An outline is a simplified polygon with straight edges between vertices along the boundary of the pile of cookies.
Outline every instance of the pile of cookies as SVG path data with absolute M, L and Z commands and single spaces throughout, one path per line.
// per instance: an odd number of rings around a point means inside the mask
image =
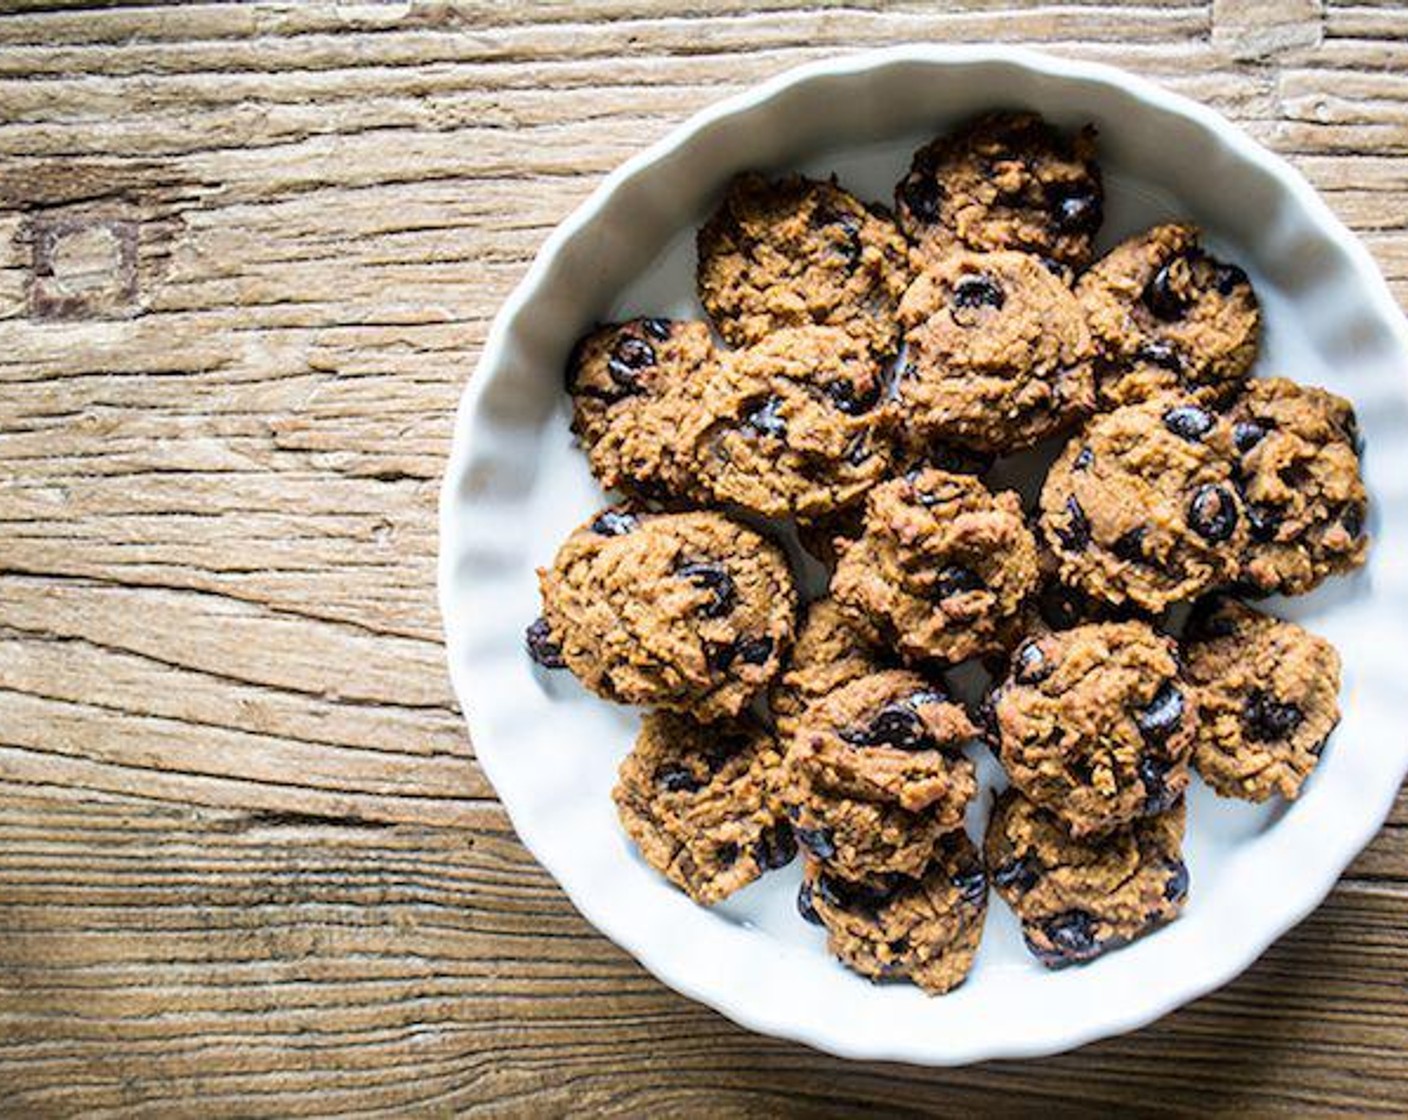
M 918 150 L 888 212 L 827 181 L 742 175 L 698 235 L 698 290 L 710 323 L 647 318 L 595 328 L 573 351 L 566 374 L 575 431 L 601 484 L 627 496 L 574 531 L 540 578 L 544 615 L 528 628 L 529 654 L 607 699 L 650 708 L 614 791 L 621 822 L 645 860 L 700 903 L 712 904 L 804 852 L 801 916 L 826 928 L 830 950 L 857 972 L 944 993 L 965 979 L 981 936 L 990 884 L 1019 917 L 1031 953 L 1051 968 L 1088 960 L 1178 916 L 1190 888 L 1181 848 L 1190 766 L 1219 794 L 1253 800 L 1296 797 L 1338 719 L 1339 657 L 1328 643 L 1242 600 L 1304 591 L 1365 562 L 1366 499 L 1353 411 L 1344 399 L 1282 379 L 1249 379 L 1261 334 L 1258 302 L 1246 272 L 1209 254 L 1190 224 L 1158 225 L 1093 258 L 1104 198 L 1092 129 L 1067 135 L 1030 112 L 986 114 Z M 985 483 L 1003 457 L 1044 445 L 1055 457 L 1034 504 Z M 1011 782 L 991 806 L 981 853 L 964 831 L 980 792 L 971 755 L 985 741 Z M 792 531 L 829 571 L 829 589 L 799 616 L 797 580 L 781 540 Z M 950 692 L 943 673 L 963 663 L 981 667 L 990 686 L 972 711 Z

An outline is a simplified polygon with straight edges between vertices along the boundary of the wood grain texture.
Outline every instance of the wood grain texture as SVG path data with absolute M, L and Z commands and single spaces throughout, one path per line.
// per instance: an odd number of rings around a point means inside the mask
M 12 4 L 0 19 L 0 1079 L 8 1115 L 618 1114 L 683 1115 L 1140 1111 L 1401 1112 L 1407 1109 L 1408 807 L 1406 803 L 1324 907 L 1239 981 L 1143 1032 L 1058 1058 L 948 1072 L 845 1063 L 748 1034 L 666 990 L 586 926 L 518 844 L 473 757 L 443 671 L 433 588 L 435 498 L 456 403 L 493 315 L 546 235 L 613 166 L 702 106 L 799 61 L 914 39 L 1018 41 L 1132 68 L 1213 105 L 1297 164 L 1373 250 L 1400 299 L 1408 299 L 1408 14 L 1399 3 L 1109 0 L 1047 5 L 618 1 L 153 7 Z

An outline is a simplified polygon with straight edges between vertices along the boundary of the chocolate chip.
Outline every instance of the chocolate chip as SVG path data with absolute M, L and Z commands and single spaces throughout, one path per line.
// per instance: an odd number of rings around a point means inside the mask
M 866 747 L 888 746 L 907 751 L 933 749 L 935 742 L 925 723 L 914 709 L 905 702 L 893 702 L 882 707 L 864 729 L 845 730 L 839 733 L 842 739 L 853 746 Z
M 1083 910 L 1071 910 L 1047 920 L 1040 928 L 1050 946 L 1038 945 L 1030 936 L 1026 942 L 1041 963 L 1050 968 L 1057 968 L 1091 959 L 1101 951 L 1096 935 L 1094 918 Z
M 872 453 L 867 432 L 863 431 L 858 433 L 852 440 L 845 451 L 845 461 L 853 466 L 860 466 L 870 457 Z
M 702 788 L 702 784 L 691 769 L 681 763 L 665 763 L 655 771 L 655 782 L 668 792 L 680 792 L 693 793 Z
M 942 569 L 938 574 L 935 582 L 934 593 L 935 597 L 940 600 L 982 588 L 984 584 L 980 576 L 970 568 L 960 565 L 951 565 Z
M 1364 510 L 1362 506 L 1357 504 L 1353 504 L 1346 507 L 1341 517 L 1341 523 L 1351 538 L 1356 540 L 1363 534 L 1364 526 Z
M 821 210 L 819 214 L 824 213 L 828 219 L 826 223 L 839 229 L 842 234 L 842 239 L 836 248 L 837 254 L 853 268 L 863 257 L 864 248 L 861 238 L 861 224 L 855 216 L 850 214 L 840 214 L 827 210 Z
M 1235 530 L 1238 519 L 1235 499 L 1224 487 L 1208 484 L 1199 488 L 1190 504 L 1188 518 L 1190 526 L 1209 543 L 1219 543 L 1230 538 Z
M 641 319 L 642 329 L 649 335 L 659 341 L 668 341 L 671 335 L 672 324 L 668 319 L 656 317 Z
M 1035 886 L 1040 876 L 1038 868 L 1026 856 L 1018 857 L 996 869 L 993 873 L 993 883 L 1000 891 L 1013 891 L 1025 893 Z
M 1267 427 L 1263 422 L 1256 420 L 1238 421 L 1233 428 L 1233 443 L 1239 453 L 1245 454 L 1258 444 L 1267 434 Z
M 654 349 L 645 339 L 632 335 L 624 335 L 617 340 L 607 364 L 607 370 L 613 381 L 626 394 L 640 392 L 639 372 L 656 364 L 656 355 Z
M 920 221 L 927 224 L 937 221 L 939 217 L 944 193 L 942 188 L 933 176 L 920 171 L 911 173 L 901 184 L 900 191 L 902 204 Z
M 1050 676 L 1055 669 L 1039 645 L 1034 641 L 1027 641 L 1015 652 L 1013 677 L 1016 683 L 1023 685 L 1036 684 Z
M 719 845 L 715 850 L 715 857 L 723 868 L 731 867 L 737 860 L 739 853 L 739 848 L 736 842 L 728 841 Z
M 988 305 L 998 310 L 1005 305 L 1005 296 L 1001 288 L 993 278 L 985 275 L 964 276 L 953 288 L 953 304 L 960 309 L 973 309 Z
M 548 623 L 545 618 L 539 617 L 527 627 L 525 634 L 525 643 L 530 659 L 547 669 L 561 669 L 566 667 L 559 644 L 552 639 Z
M 1271 505 L 1249 504 L 1246 508 L 1249 532 L 1252 539 L 1258 542 L 1268 542 L 1274 540 L 1283 518 L 1280 511 Z
M 756 665 L 765 664 L 771 656 L 774 649 L 774 640 L 769 637 L 745 637 L 738 639 L 735 643 L 735 650 L 737 659 L 745 664 Z
M 775 870 L 788 864 L 796 856 L 796 843 L 791 826 L 783 820 L 762 831 L 753 847 L 753 856 L 759 867 L 764 870 Z
M 1171 766 L 1168 760 L 1145 754 L 1140 757 L 1137 767 L 1137 772 L 1145 791 L 1145 797 L 1143 810 L 1145 814 L 1161 813 L 1172 807 L 1179 797 L 1178 792 L 1171 791 L 1167 784 L 1167 776 Z
M 1146 741 L 1156 743 L 1164 741 L 1181 724 L 1186 704 L 1181 690 L 1171 681 L 1166 681 L 1159 689 L 1146 707 L 1134 713 L 1134 719 Z
M 1067 520 L 1065 527 L 1056 527 L 1055 532 L 1062 545 L 1071 552 L 1082 552 L 1090 543 L 1091 531 L 1088 519 L 1078 500 L 1072 495 L 1067 498 L 1065 505 Z
M 971 905 L 976 905 L 984 901 L 987 895 L 988 879 L 982 866 L 974 865 L 963 869 L 951 877 L 952 884 L 958 889 L 963 900 Z
M 710 643 L 706 650 L 706 660 L 710 669 L 716 672 L 725 673 L 730 669 L 737 656 L 737 643 L 730 642 L 726 643 Z
M 1182 372 L 1184 364 L 1180 351 L 1172 344 L 1163 340 L 1152 340 L 1141 345 L 1136 352 L 1136 358 L 1177 374 Z
M 1218 262 L 1214 275 L 1214 284 L 1219 294 L 1226 296 L 1230 296 L 1237 287 L 1250 285 L 1249 277 L 1243 269 L 1236 265 Z
M 1145 559 L 1143 548 L 1143 543 L 1147 530 L 1147 526 L 1137 526 L 1122 534 L 1112 545 L 1111 551 L 1116 557 L 1131 562 L 1143 563 Z
M 822 919 L 817 912 L 813 903 L 811 884 L 804 881 L 799 888 L 796 903 L 798 912 L 803 919 L 811 924 L 819 926 L 823 925 Z
M 1103 220 L 1103 204 L 1099 191 L 1091 184 L 1069 184 L 1048 191 L 1049 201 L 1056 227 L 1063 232 L 1088 234 L 1096 232 Z
M 770 436 L 781 439 L 785 438 L 787 433 L 787 425 L 780 412 L 782 401 L 775 397 L 768 397 L 743 417 L 743 424 L 761 435 Z
M 1187 896 L 1189 885 L 1189 873 L 1186 865 L 1182 859 L 1173 858 L 1167 862 L 1169 876 L 1164 889 L 1164 897 L 1167 901 L 1176 903 L 1182 900 Z
M 1163 416 L 1163 423 L 1170 432 L 1185 440 L 1197 443 L 1214 427 L 1214 420 L 1210 414 L 1197 406 L 1184 404 L 1177 406 L 1166 411 Z
M 1073 461 L 1072 466 L 1073 470 L 1083 471 L 1087 469 L 1093 461 L 1094 455 L 1092 448 L 1087 445 L 1080 450 Z
M 699 561 L 683 564 L 677 569 L 677 575 L 712 593 L 713 599 L 701 609 L 705 618 L 719 618 L 730 612 L 733 608 L 736 596 L 734 583 L 728 571 L 720 564 L 709 561 Z
M 1142 300 L 1151 313 L 1162 321 L 1174 321 L 1182 318 L 1186 313 L 1189 306 L 1189 300 L 1177 291 L 1173 284 L 1172 270 L 1175 264 L 1184 258 L 1176 257 L 1160 268 L 1143 289 Z
M 880 391 L 878 383 L 871 384 L 858 394 L 856 384 L 848 380 L 843 379 L 829 382 L 825 388 L 825 392 L 838 409 L 848 415 L 858 415 L 872 409 L 879 400 Z
M 819 828 L 813 829 L 794 826 L 793 830 L 796 838 L 815 858 L 824 860 L 833 858 L 836 853 L 833 832 L 827 828 Z
M 1304 712 L 1294 703 L 1279 701 L 1260 690 L 1255 690 L 1248 697 L 1244 705 L 1243 720 L 1248 737 L 1256 741 L 1274 741 L 1288 739 L 1304 720 Z
M 638 519 L 632 514 L 614 509 L 607 509 L 600 513 L 593 521 L 590 527 L 591 531 L 599 535 L 610 537 L 624 535 L 638 527 Z

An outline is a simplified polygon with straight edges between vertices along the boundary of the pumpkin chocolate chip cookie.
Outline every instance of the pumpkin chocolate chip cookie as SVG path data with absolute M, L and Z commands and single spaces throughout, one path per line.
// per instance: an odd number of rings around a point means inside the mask
M 1095 598 L 1115 604 L 1131 603 L 1153 614 L 1233 578 L 1247 540 L 1247 522 L 1233 477 L 1232 462 L 1215 440 L 1216 415 L 1194 402 L 1165 398 L 1098 416 L 1070 441 L 1047 475 L 1040 498 L 1042 531 L 1059 564 L 1059 578 Z
M 885 386 L 882 367 L 859 340 L 835 326 L 778 330 L 754 346 L 726 355 L 708 384 L 692 426 L 698 430 L 696 460 L 703 485 L 719 502 L 731 502 L 765 516 L 813 521 L 855 502 L 886 473 L 890 463 L 893 406 L 882 402 Z
M 692 458 L 695 436 L 705 420 L 701 402 L 704 387 L 716 366 L 716 352 L 706 323 L 643 318 L 596 328 L 579 342 L 568 362 L 567 381 L 573 404 L 572 428 L 585 449 L 592 472 L 603 486 L 646 498 L 676 497 L 697 500 L 704 496 Z
M 1095 133 L 1091 126 L 1067 136 L 1032 112 L 997 112 L 980 116 L 917 151 L 909 172 L 895 190 L 898 223 L 923 258 L 935 261 L 964 248 L 977 251 L 1014 250 L 1034 255 L 1061 271 L 1083 269 L 1093 256 L 1093 239 L 1103 220 L 1103 189 L 1100 171 L 1094 159 Z
M 878 486 L 868 497 L 861 536 L 845 543 L 832 580 L 832 594 L 841 608 L 908 659 L 955 663 L 1005 646 L 1011 623 L 1038 582 L 1035 540 L 1026 526 L 1018 497 L 1012 492 L 992 493 L 976 478 L 926 468 Z
M 836 184 L 792 176 L 774 182 L 752 173 L 734 179 L 722 205 L 698 233 L 698 288 L 701 301 L 724 339 L 736 347 L 759 342 L 776 329 L 816 324 L 839 327 L 855 335 L 879 356 L 893 355 L 899 340 L 893 312 L 908 281 L 907 247 L 888 215 L 864 204 Z
M 703 724 L 679 713 L 653 712 L 645 716 L 635 746 L 622 763 L 613 795 L 623 827 L 647 862 L 701 904 L 711 905 L 770 871 L 789 863 L 797 852 L 790 825 L 780 811 L 777 797 L 782 759 L 771 736 L 753 724 L 738 722 Z
M 1209 405 L 1226 400 L 1245 380 L 1257 353 L 1260 322 L 1259 306 L 1247 275 L 1240 267 L 1217 260 L 1200 248 L 1198 228 L 1184 223 L 1157 226 L 1120 244 L 1081 277 L 1076 290 L 1088 318 L 1097 351 L 1101 406 L 1110 408 L 1145 400 L 1164 392 L 1177 392 Z
M 976 789 L 973 764 L 961 749 L 980 734 L 960 705 L 952 701 L 940 686 L 912 672 L 888 669 L 853 681 L 807 707 L 788 748 L 787 765 L 793 774 L 815 787 L 845 796 L 894 804 L 912 812 L 927 811 L 947 830 L 959 827 L 968 803 Z
M 1248 538 L 1239 572 L 1239 581 L 1259 594 L 1299 594 L 1311 590 L 1332 574 L 1343 574 L 1363 565 L 1367 556 L 1367 494 L 1360 472 L 1357 425 L 1350 402 L 1322 389 L 1304 386 L 1283 378 L 1253 379 L 1232 407 L 1222 430 L 1228 453 L 1234 458 L 1248 523 Z
M 1184 647 L 1187 678 L 1197 691 L 1199 715 L 1194 734 L 1193 766 L 1216 793 L 1259 802 L 1277 795 L 1293 800 L 1319 760 L 1326 741 L 1339 719 L 1340 658 L 1330 643 L 1292 623 L 1272 618 L 1236 601 L 1218 595 L 1200 604 L 1189 624 Z
M 622 507 L 603 511 L 573 533 L 559 550 L 552 568 L 538 570 L 544 613 L 536 640 L 540 648 L 545 642 L 586 687 L 610 700 L 688 711 L 704 721 L 735 715 L 777 675 L 793 632 L 796 598 L 791 574 L 782 551 L 757 533 L 718 513 L 638 514 Z
M 1070 289 L 1031 256 L 1013 252 L 979 253 L 959 252 L 939 259 L 918 277 L 906 293 L 898 311 L 908 351 L 897 389 L 906 428 L 923 441 L 944 440 L 984 452 L 1009 453 L 1069 428 L 1094 409 L 1095 395 L 1091 342 L 1083 314 Z
M 1180 852 L 1186 814 L 1182 803 L 1098 837 L 1074 838 L 1059 820 L 1013 789 L 999 795 L 987 828 L 984 854 L 994 888 L 1020 919 L 1027 947 L 1042 964 L 1054 969 L 1089 960 L 1132 941 L 1179 916 L 1188 896 L 1189 874 Z
M 769 701 L 781 741 L 786 745 L 795 732 L 798 722 L 809 705 L 855 680 L 882 670 L 889 659 L 883 651 L 872 644 L 860 628 L 829 597 L 813 601 L 807 609 L 805 620 L 798 633 L 787 668 L 771 689 Z
M 959 986 L 968 975 L 981 938 L 987 903 L 987 878 L 976 849 L 960 831 L 943 837 L 933 848 L 929 864 L 920 877 L 889 875 L 859 882 L 843 879 L 819 862 L 808 860 L 797 906 L 804 918 L 827 929 L 829 950 L 852 970 L 875 980 L 907 979 L 931 994 L 941 994 Z
M 999 756 L 1013 784 L 1034 802 L 1058 816 L 1069 831 L 1078 836 L 1102 832 L 1140 817 L 1162 812 L 1175 802 L 1186 787 L 1196 713 L 1187 687 L 1180 676 L 1175 643 L 1142 622 L 1089 624 L 1027 640 L 1013 655 L 1009 674 L 990 697 L 989 710 Z

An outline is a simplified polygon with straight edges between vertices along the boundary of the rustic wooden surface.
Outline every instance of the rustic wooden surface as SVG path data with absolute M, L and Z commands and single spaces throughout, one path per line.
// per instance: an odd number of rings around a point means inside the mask
M 1143 1032 L 1058 1058 L 950 1072 L 847 1063 L 748 1034 L 664 989 L 587 926 L 518 844 L 475 761 L 445 677 L 432 587 L 435 496 L 456 402 L 493 314 L 546 234 L 610 168 L 702 105 L 798 62 L 859 47 L 921 39 L 1021 41 L 1127 66 L 1214 105 L 1296 163 L 1373 249 L 1400 298 L 1408 297 L 1408 13 L 1399 4 L 1329 0 L 1100 1 L 1025 9 L 996 0 L 892 5 L 601 0 L 504 4 L 446 4 L 15 10 L 0 19 L 0 970 L 0 1114 L 17 1115 L 414 1113 L 727 1115 L 1070 1110 L 1115 1105 L 1152 1110 L 1408 1110 L 1408 811 L 1401 809 L 1323 908 L 1239 981 Z

